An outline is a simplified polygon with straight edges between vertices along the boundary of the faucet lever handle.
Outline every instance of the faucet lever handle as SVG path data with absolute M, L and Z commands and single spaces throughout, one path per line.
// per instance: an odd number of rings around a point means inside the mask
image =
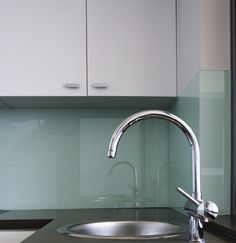
M 189 194 L 179 187 L 178 186 L 177 191 L 180 193 L 185 197 L 186 197 L 188 201 L 185 204 L 185 212 L 189 215 L 198 218 L 204 222 L 207 222 L 212 220 L 216 218 L 218 214 L 218 208 L 216 204 L 210 201 L 197 200 L 191 196 Z
M 179 187 L 177 187 L 177 191 L 185 197 L 190 201 L 196 206 L 200 206 L 200 202 L 199 202 L 191 196 L 189 194 Z

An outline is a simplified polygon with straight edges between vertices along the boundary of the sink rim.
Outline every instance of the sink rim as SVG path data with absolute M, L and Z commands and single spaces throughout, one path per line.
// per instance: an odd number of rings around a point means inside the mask
M 188 225 L 186 224 L 181 224 L 173 223 L 162 221 L 155 221 L 135 220 L 127 220 L 123 221 L 100 221 L 86 222 L 63 225 L 56 230 L 59 234 L 67 236 L 79 238 L 102 239 L 128 240 L 135 240 L 160 239 L 177 237 L 188 233 Z M 76 232 L 76 230 L 71 230 L 71 228 L 76 227 L 82 228 L 88 226 L 98 226 L 105 225 L 105 224 L 114 226 L 118 224 L 119 224 L 124 227 L 124 225 L 136 225 L 140 227 L 146 224 L 150 224 L 154 226 L 166 226 L 174 228 L 171 232 L 159 234 L 157 229 L 156 234 L 132 235 L 118 235 L 113 234 L 107 235 L 102 234 L 82 233 Z

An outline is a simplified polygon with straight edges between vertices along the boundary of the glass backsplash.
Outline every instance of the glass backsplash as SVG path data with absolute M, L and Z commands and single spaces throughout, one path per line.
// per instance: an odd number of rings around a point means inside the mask
M 138 110 L 84 110 L 1 110 L 0 115 L 0 205 L 0 209 L 27 209 L 60 208 L 121 207 L 148 206 L 166 206 L 168 202 L 168 178 L 162 174 L 160 183 L 159 168 L 167 168 L 168 156 L 168 127 L 165 122 L 148 120 L 134 125 L 124 134 L 119 146 L 117 158 L 113 160 L 106 157 L 108 144 L 113 131 L 124 118 L 132 114 Z
M 34 110 L 0 110 L 0 209 L 35 209 L 86 208 L 123 207 L 162 207 L 183 208 L 185 199 L 175 191 L 178 185 L 191 194 L 191 150 L 185 135 L 175 126 L 165 121 L 157 119 L 151 119 L 136 123 L 126 131 L 120 142 L 116 159 L 112 160 L 106 157 L 109 140 L 116 126 L 126 117 L 140 110 L 130 109 L 116 109 Z M 199 140 L 201 151 L 201 176 L 203 199 L 214 201 L 219 207 L 221 214 L 229 213 L 230 203 L 230 83 L 229 72 L 223 71 L 201 71 L 194 78 L 180 96 L 173 101 L 168 110 L 185 120 L 193 129 Z
M 203 199 L 215 202 L 219 208 L 220 214 L 230 214 L 230 75 L 229 71 L 200 71 L 194 78 L 182 93 L 181 95 L 172 106 L 170 110 L 181 117 L 191 126 L 198 138 L 201 152 L 201 184 Z M 189 147 L 188 143 L 186 138 L 172 127 L 170 127 L 169 134 L 169 201 L 169 205 L 174 208 L 178 207 L 182 208 L 185 200 L 182 196 L 176 193 L 176 186 L 178 185 L 190 193 L 192 184 L 191 175 L 191 156 L 190 147 L 187 151 L 184 147 Z

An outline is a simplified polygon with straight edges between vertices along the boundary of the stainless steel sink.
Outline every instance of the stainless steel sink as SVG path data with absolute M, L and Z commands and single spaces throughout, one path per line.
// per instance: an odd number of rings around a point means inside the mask
M 175 237 L 183 234 L 187 232 L 187 227 L 177 225 L 164 222 L 146 221 L 113 221 L 109 222 L 97 222 L 81 224 L 72 224 L 63 226 L 57 229 L 57 232 L 63 235 L 74 237 L 96 238 L 99 239 L 149 239 L 166 238 Z

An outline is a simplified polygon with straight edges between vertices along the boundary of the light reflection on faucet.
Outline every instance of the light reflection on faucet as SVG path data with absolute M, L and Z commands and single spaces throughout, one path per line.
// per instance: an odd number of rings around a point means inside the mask
M 132 186 L 131 187 L 134 194 L 134 199 L 135 207 L 138 207 L 138 180 L 137 171 L 133 164 L 131 162 L 125 161 L 119 161 L 113 165 L 110 169 L 108 173 L 110 175 L 111 175 L 114 169 L 120 165 L 124 164 L 125 165 L 126 165 L 131 168 L 133 174 L 134 182 L 133 181 L 134 185 Z

